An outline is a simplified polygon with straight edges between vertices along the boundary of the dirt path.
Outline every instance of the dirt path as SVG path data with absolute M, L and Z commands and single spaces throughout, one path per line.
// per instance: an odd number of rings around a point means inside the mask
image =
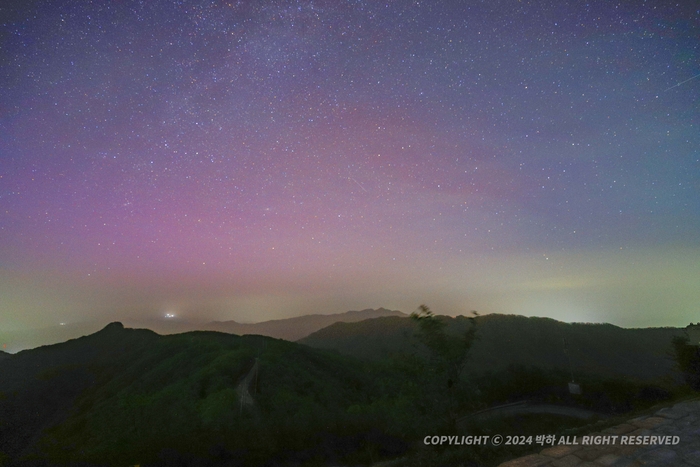
M 240 398 L 241 405 L 254 405 L 254 400 L 249 390 L 250 386 L 253 381 L 257 376 L 258 369 L 259 365 L 259 361 L 256 357 L 253 367 L 251 369 L 243 379 L 236 387 L 236 391 Z

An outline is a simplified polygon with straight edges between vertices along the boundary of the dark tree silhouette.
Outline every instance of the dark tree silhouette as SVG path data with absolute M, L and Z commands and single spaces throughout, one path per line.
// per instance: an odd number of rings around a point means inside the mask
M 686 383 L 695 391 L 700 391 L 700 346 L 689 344 L 689 340 L 687 336 L 678 336 L 673 339 L 673 345 L 676 361 L 685 378 Z
M 478 313 L 474 311 L 469 319 L 470 323 L 464 333 L 455 335 L 446 332 L 446 323 L 432 312 L 425 304 L 419 306 L 417 311 L 412 313 L 411 317 L 419 326 L 419 339 L 431 351 L 431 363 L 436 377 L 446 392 L 448 403 L 447 416 L 451 426 L 455 425 L 457 417 L 457 407 L 456 394 L 462 381 L 461 376 L 471 347 L 476 337 L 476 324 L 475 319 Z

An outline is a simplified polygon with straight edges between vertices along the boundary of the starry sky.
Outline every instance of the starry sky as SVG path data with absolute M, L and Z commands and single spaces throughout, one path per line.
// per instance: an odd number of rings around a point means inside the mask
M 581 322 L 609 322 L 623 326 L 684 326 L 700 316 L 700 8 L 695 1 L 365 1 L 361 0 L 137 1 L 2 1 L 0 27 L 0 328 L 19 329 L 92 319 L 174 317 L 178 319 L 255 321 L 383 306 L 408 312 L 425 302 L 438 314 L 511 313 Z

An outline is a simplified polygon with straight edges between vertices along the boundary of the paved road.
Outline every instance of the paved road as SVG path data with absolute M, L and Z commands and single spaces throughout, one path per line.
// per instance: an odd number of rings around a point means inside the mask
M 534 454 L 503 463 L 498 467 L 599 467 L 603 466 L 622 467 L 700 467 L 700 400 L 675 404 L 673 407 L 661 409 L 653 415 L 636 418 L 598 433 L 591 433 L 591 437 L 600 436 L 600 438 L 589 438 L 590 443 L 597 439 L 600 444 L 583 445 L 583 437 L 577 436 L 577 444 L 557 445 L 543 450 L 538 454 Z M 642 444 L 629 444 L 638 442 Z
M 493 407 L 476 412 L 460 418 L 457 421 L 458 426 L 468 422 L 481 421 L 493 418 L 499 418 L 521 414 L 551 414 L 583 419 L 589 419 L 597 416 L 600 418 L 608 418 L 605 414 L 598 413 L 587 410 L 577 408 L 547 404 L 540 404 L 527 401 L 517 402 Z

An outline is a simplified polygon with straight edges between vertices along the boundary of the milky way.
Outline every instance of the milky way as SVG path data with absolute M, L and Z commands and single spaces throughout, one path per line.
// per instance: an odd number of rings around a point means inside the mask
M 360 1 L 146 1 L 65 1 L 20 1 L 1 7 L 0 144 L 0 274 L 3 278 L 0 326 L 23 326 L 129 312 L 160 315 L 167 308 L 192 317 L 259 320 L 310 312 L 332 312 L 382 306 L 411 310 L 424 301 L 441 313 L 456 314 L 472 310 L 545 315 L 572 321 L 610 321 L 625 324 L 686 324 L 700 308 L 700 83 L 700 10 L 694 2 Z

